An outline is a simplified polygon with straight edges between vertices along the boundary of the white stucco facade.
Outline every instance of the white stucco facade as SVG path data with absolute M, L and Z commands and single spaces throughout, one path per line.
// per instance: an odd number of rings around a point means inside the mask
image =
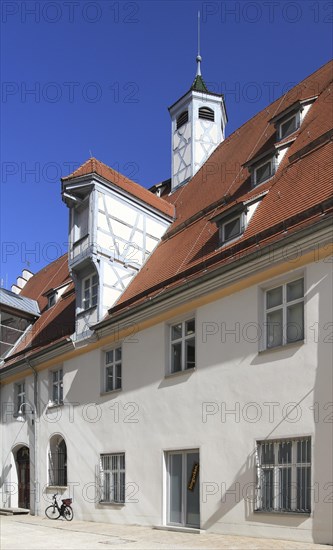
M 260 272 L 260 282 L 251 285 L 245 276 L 238 291 L 231 285 L 220 283 L 225 295 L 218 298 L 208 294 L 201 306 L 189 301 L 181 314 L 170 306 L 162 321 L 151 319 L 145 329 L 139 320 L 127 336 L 118 341 L 115 332 L 109 342 L 68 358 L 59 363 L 54 357 L 50 366 L 37 368 L 39 409 L 36 423 L 37 465 L 37 513 L 42 515 L 50 497 L 56 491 L 73 498 L 76 519 L 148 525 L 168 525 L 168 512 L 166 455 L 169 451 L 196 450 L 200 458 L 200 528 L 214 532 L 330 543 L 331 539 L 332 504 L 330 496 L 332 485 L 331 470 L 332 450 L 327 444 L 331 437 L 332 423 L 332 349 L 330 332 L 332 315 L 332 268 L 331 257 L 296 266 L 296 262 L 289 262 L 289 270 L 272 277 Z M 288 514 L 256 512 L 256 442 L 264 440 L 292 439 L 305 436 L 311 438 L 311 513 Z M 266 287 L 304 276 L 304 305 L 305 327 L 304 341 L 262 352 L 263 310 L 263 293 Z M 4 385 L 1 390 L 3 427 L 2 460 L 6 481 L 1 488 L 2 506 L 17 506 L 17 476 L 14 454 L 18 446 L 34 447 L 31 415 L 23 425 L 13 419 L 14 386 L 21 377 L 16 373 L 16 379 Z M 195 317 L 196 368 L 169 375 L 170 323 Z M 109 453 L 126 453 L 126 502 L 122 504 L 100 504 L 99 469 L 100 456 Z M 48 459 L 50 439 L 55 434 L 62 435 L 67 445 L 67 486 L 61 488 L 49 486 Z M 103 393 L 104 352 L 120 345 L 122 349 L 122 390 Z M 61 366 L 64 370 L 63 406 L 47 408 L 50 395 L 50 373 Z M 33 372 L 25 369 L 27 401 L 33 402 Z

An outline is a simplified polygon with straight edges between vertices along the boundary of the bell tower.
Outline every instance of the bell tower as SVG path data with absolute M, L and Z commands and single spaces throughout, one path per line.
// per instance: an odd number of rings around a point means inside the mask
M 201 75 L 200 34 L 200 13 L 198 13 L 198 54 L 196 58 L 197 66 L 196 75 L 190 90 L 169 108 L 171 119 L 172 145 L 172 154 L 171 187 L 172 191 L 189 181 L 201 167 L 216 148 L 225 138 L 225 128 L 227 120 L 226 110 L 223 96 L 209 91 Z

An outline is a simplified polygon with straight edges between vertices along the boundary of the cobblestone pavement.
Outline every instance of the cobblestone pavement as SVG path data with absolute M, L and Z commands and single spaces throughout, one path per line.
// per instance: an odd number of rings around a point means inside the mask
M 0 516 L 1 531 L 0 546 L 1 550 L 54 550 L 58 549 L 67 550 L 139 549 L 173 549 L 211 549 L 246 550 L 333 550 L 333 546 L 288 541 L 284 540 L 251 538 L 250 537 L 218 535 L 205 533 L 197 534 L 167 531 L 138 526 L 111 525 L 111 524 L 80 521 L 67 522 L 62 519 L 55 521 L 29 515 L 27 516 Z

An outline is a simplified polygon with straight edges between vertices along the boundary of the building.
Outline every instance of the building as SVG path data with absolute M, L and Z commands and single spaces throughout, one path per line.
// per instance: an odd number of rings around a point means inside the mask
M 227 116 L 223 97 L 209 92 L 202 77 L 199 68 L 191 89 L 170 108 L 172 127 L 172 178 L 146 190 L 92 157 L 62 182 L 62 197 L 69 209 L 69 252 L 34 275 L 25 271 L 10 291 L 1 289 L 1 345 L 2 463 L 1 488 L 2 508 L 24 507 L 41 516 L 53 493 L 73 497 L 75 514 L 78 519 L 159 526 L 170 529 L 208 530 L 221 533 L 332 543 L 332 195 L 332 63 L 328 63 L 225 138 Z

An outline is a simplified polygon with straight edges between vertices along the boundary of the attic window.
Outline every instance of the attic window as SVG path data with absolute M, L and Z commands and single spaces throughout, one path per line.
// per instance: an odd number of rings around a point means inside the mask
M 273 158 L 267 160 L 263 163 L 254 167 L 253 176 L 253 181 L 254 185 L 258 185 L 264 182 L 273 176 L 275 172 L 275 168 L 273 160 Z
M 48 296 L 48 309 L 52 307 L 56 304 L 57 298 L 57 292 L 54 292 Z
M 238 237 L 244 232 L 246 216 L 244 212 L 232 217 L 224 220 L 222 219 L 219 224 L 219 239 L 221 245 Z
M 200 108 L 199 109 L 199 118 L 201 119 L 208 120 L 214 122 L 214 112 L 211 108 L 207 107 L 202 107 Z
M 279 139 L 283 139 L 291 134 L 296 131 L 299 126 L 299 117 L 295 114 L 283 121 L 279 126 L 278 133 L 279 131 Z
M 181 113 L 177 119 L 177 129 L 178 129 L 188 122 L 188 111 L 186 110 Z

